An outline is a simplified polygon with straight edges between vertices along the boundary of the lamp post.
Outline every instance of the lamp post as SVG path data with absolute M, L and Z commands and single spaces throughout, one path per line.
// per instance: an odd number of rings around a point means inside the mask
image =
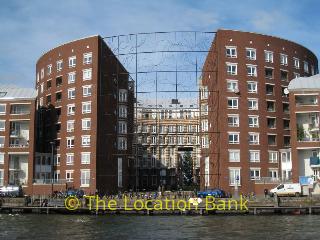
M 54 144 L 56 144 L 52 141 L 51 143 L 50 141 L 51 149 L 51 195 L 53 198 L 53 193 L 54 177 Z

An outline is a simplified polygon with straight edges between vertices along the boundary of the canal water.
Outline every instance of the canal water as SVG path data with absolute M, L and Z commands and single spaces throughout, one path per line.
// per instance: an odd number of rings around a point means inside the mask
M 0 214 L 0 239 L 75 239 L 118 239 L 122 240 L 129 239 L 231 239 L 291 239 L 319 239 L 320 233 L 320 216 L 314 215 L 309 215 L 289 216 L 285 215 L 259 216 L 200 216 L 134 216 L 114 215 L 98 216 L 76 215 L 16 215 Z

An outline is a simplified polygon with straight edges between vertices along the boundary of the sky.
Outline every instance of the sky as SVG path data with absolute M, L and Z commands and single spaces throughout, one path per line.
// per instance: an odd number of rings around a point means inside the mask
M 26 87 L 33 87 L 35 82 L 35 65 L 39 57 L 45 52 L 58 45 L 75 39 L 97 34 L 104 36 L 142 32 L 169 31 L 215 31 L 220 28 L 256 32 L 285 38 L 301 44 L 313 51 L 319 58 L 320 54 L 320 27 L 319 14 L 320 2 L 316 0 L 266 0 L 222 0 L 101 0 L 67 0 L 61 1 L 35 0 L 31 1 L 23 0 L 0 0 L 0 84 L 14 84 Z

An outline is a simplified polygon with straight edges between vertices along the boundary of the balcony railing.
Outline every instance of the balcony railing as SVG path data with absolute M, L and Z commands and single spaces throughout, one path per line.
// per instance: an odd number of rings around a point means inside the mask
M 36 184 L 65 184 L 66 182 L 66 180 L 64 179 L 33 179 L 33 183 Z
M 275 184 L 289 182 L 293 181 L 292 180 L 287 178 L 282 178 L 266 177 L 260 177 L 260 179 L 255 179 L 255 183 L 266 184 L 266 183 Z
M 320 158 L 318 157 L 310 157 L 310 165 L 320 165 Z

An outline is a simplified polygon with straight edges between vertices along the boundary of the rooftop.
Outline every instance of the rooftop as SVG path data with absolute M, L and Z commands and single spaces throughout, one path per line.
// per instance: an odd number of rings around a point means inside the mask
M 301 77 L 293 79 L 289 84 L 288 89 L 290 91 L 320 91 L 320 74 L 319 74 L 308 77 Z
M 19 99 L 35 99 L 37 95 L 37 91 L 35 89 L 31 88 L 23 88 L 13 85 L 1 85 L 0 83 L 0 100 Z

